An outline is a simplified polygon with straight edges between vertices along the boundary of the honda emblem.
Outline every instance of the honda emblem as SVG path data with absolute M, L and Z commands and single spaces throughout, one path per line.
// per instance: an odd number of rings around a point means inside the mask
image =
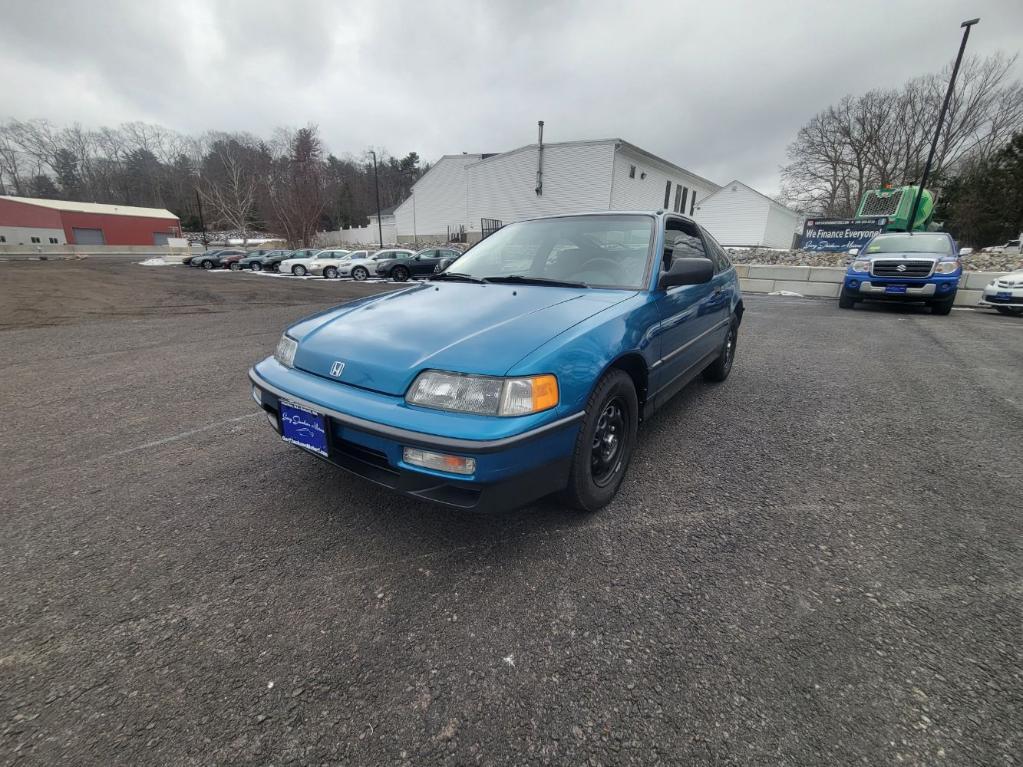
M 345 366 L 345 363 L 342 361 L 334 361 L 331 366 L 330 371 L 330 375 L 336 378 L 341 376 Z

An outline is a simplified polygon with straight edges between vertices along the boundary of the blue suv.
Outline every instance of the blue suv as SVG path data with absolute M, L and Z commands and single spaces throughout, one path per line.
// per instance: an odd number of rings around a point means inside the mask
M 962 271 L 955 241 L 946 233 L 923 232 L 919 233 L 885 233 L 877 235 L 867 242 L 862 251 L 850 250 L 853 259 L 847 268 L 839 298 L 839 307 L 850 309 L 860 300 L 878 300 L 908 302 L 923 302 L 929 306 L 933 314 L 948 315 L 952 309 Z
M 697 376 L 723 382 L 732 368 L 743 304 L 735 271 L 721 247 L 690 218 L 660 211 L 653 213 L 604 213 L 546 218 L 511 224 L 475 245 L 447 269 L 408 289 L 370 296 L 299 321 L 285 331 L 275 353 L 250 369 L 252 395 L 282 439 L 353 473 L 411 496 L 458 508 L 495 509 L 514 507 L 558 490 L 573 507 L 593 512 L 609 503 L 620 487 L 635 448 L 638 424 Z

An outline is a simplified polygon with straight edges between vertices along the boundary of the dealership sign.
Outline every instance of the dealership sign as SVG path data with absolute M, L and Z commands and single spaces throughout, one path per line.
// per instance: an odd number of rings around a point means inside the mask
M 800 242 L 800 250 L 839 252 L 855 247 L 861 249 L 871 237 L 884 231 L 888 220 L 885 216 L 876 218 L 848 219 L 806 219 Z

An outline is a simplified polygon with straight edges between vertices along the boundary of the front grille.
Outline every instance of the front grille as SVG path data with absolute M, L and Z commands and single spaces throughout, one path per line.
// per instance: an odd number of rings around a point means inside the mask
M 928 260 L 875 260 L 872 264 L 872 275 L 879 277 L 910 278 L 925 278 L 931 275 L 935 262 Z
M 885 197 L 878 196 L 874 193 L 868 193 L 867 197 L 864 202 L 860 216 L 892 216 L 897 212 L 903 193 L 901 189 Z

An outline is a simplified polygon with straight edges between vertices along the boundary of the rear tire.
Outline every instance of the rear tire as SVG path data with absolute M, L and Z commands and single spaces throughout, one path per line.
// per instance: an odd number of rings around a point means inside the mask
M 997 306 L 993 308 L 995 308 L 999 313 L 1010 316 L 1023 316 L 1023 307 L 1017 307 Z
M 930 302 L 931 313 L 935 315 L 947 316 L 951 312 L 954 302 L 954 295 L 947 299 Z
M 852 294 L 847 289 L 844 284 L 840 291 L 839 300 L 839 307 L 843 309 L 853 309 L 855 306 L 855 301 Z
M 410 275 L 409 270 L 405 267 L 401 266 L 397 266 L 392 269 L 391 276 L 395 281 L 402 282 L 407 281 Z
M 301 277 L 307 275 L 307 269 L 302 265 L 296 265 L 291 270 L 293 275 Z
M 324 269 L 323 274 L 324 278 L 333 279 L 338 277 L 338 270 L 334 266 L 329 266 Z
M 231 262 L 233 263 L 229 264 L 229 269 L 233 271 L 240 271 L 242 267 L 241 266 L 240 264 L 236 262 Z
M 737 340 L 738 322 L 733 318 L 729 327 L 727 336 L 724 341 L 718 358 L 703 371 L 703 376 L 705 380 L 713 382 L 722 382 L 728 377 L 733 363 Z
M 351 271 L 351 275 L 352 279 L 358 281 L 362 281 L 367 279 L 369 275 L 368 270 L 361 266 L 356 266 Z
M 573 454 L 568 484 L 561 494 L 563 501 L 581 511 L 594 512 L 606 506 L 616 495 L 625 476 L 635 444 L 638 425 L 638 399 L 632 379 L 623 370 L 613 369 L 605 374 L 591 394 L 586 407 L 586 415 L 579 430 Z

